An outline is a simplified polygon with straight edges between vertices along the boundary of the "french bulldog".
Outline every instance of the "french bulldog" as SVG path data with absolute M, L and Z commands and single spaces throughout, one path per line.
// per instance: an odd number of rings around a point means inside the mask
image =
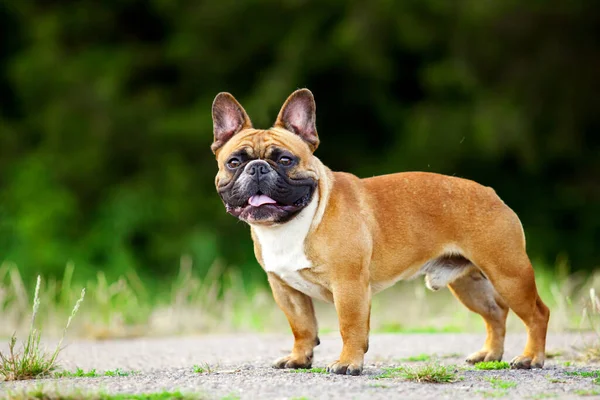
M 211 147 L 217 161 L 216 189 L 228 213 L 250 225 L 256 259 L 266 272 L 276 302 L 286 315 L 294 336 L 292 353 L 274 362 L 275 368 L 309 368 L 312 364 L 314 347 L 320 343 L 312 299 L 333 303 L 337 312 L 343 347 L 339 359 L 328 365 L 327 371 L 338 374 L 360 375 L 369 345 L 371 296 L 403 280 L 424 275 L 427 288 L 434 290 L 446 287 L 468 308 L 483 317 L 488 332 L 484 347 L 467 358 L 468 363 L 501 360 L 503 356 L 507 313 L 511 308 L 526 325 L 528 338 L 524 351 L 510 362 L 513 368 L 542 368 L 545 360 L 545 342 L 550 311 L 538 295 L 532 266 L 526 252 L 525 236 L 519 218 L 498 196 L 494 190 L 467 179 L 423 172 L 405 172 L 361 179 L 349 173 L 331 171 L 313 154 L 320 143 L 316 127 L 316 106 L 312 93 L 306 89 L 294 91 L 284 103 L 272 129 L 254 129 L 246 112 L 230 93 L 216 95 L 212 108 L 214 141 Z

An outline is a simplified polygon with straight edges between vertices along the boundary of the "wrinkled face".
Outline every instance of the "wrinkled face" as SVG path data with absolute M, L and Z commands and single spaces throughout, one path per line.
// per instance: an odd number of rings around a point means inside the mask
M 290 220 L 309 204 L 317 187 L 318 177 L 312 153 L 318 144 L 318 139 L 314 125 L 314 101 L 311 93 L 306 90 L 301 90 L 293 94 L 284 105 L 274 128 L 267 130 L 253 129 L 245 112 L 233 97 L 227 94 L 218 95 L 213 106 L 213 116 L 215 139 L 212 147 L 216 154 L 219 170 L 216 179 L 217 190 L 226 207 L 227 212 L 238 218 L 251 224 L 260 225 L 282 224 Z
M 287 221 L 309 204 L 317 184 L 317 176 L 308 163 L 313 156 L 304 143 L 294 143 L 289 132 L 273 130 L 263 131 L 250 129 L 240 135 L 218 156 L 219 170 L 216 181 L 217 189 L 229 213 L 249 223 L 282 223 Z

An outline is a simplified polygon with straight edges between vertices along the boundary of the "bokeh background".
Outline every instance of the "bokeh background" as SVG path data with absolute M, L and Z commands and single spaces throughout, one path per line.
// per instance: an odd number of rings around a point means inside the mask
M 37 273 L 60 277 L 69 261 L 75 265 L 75 278 L 85 279 L 101 271 L 114 278 L 133 270 L 146 281 L 163 281 L 176 274 L 183 254 L 201 276 L 217 261 L 241 273 L 246 281 L 266 281 L 253 256 L 248 227 L 226 214 L 213 186 L 216 165 L 209 147 L 212 140 L 211 103 L 218 91 L 231 91 L 244 106 L 257 127 L 270 127 L 286 97 L 296 88 L 309 87 L 316 97 L 318 129 L 322 143 L 316 154 L 332 169 L 349 171 L 362 177 L 408 170 L 431 171 L 469 178 L 492 187 L 522 218 L 535 268 L 553 268 L 558 259 L 567 260 L 572 271 L 592 271 L 600 262 L 600 2 L 589 0 L 460 0 L 340 0 L 96 1 L 0 0 L 0 259 L 16 264 L 24 277 L 31 282 Z

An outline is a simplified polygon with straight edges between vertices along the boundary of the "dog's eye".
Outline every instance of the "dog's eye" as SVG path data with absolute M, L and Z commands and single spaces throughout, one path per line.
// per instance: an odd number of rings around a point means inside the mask
M 241 161 L 240 160 L 236 158 L 232 158 L 227 162 L 227 166 L 232 169 L 236 169 L 237 168 L 241 165 Z
M 290 166 L 292 163 L 292 159 L 289 157 L 283 156 L 277 161 L 283 166 Z

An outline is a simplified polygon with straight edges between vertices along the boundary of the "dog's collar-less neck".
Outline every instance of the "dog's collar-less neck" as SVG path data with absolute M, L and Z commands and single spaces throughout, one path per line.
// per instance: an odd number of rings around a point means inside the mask
M 319 193 L 317 188 L 309 204 L 292 219 L 286 223 L 269 226 L 252 225 L 252 230 L 260 246 L 264 266 L 266 271 L 275 273 L 281 275 L 289 272 L 312 267 L 311 261 L 306 258 L 305 251 L 305 241 L 312 228 L 319 205 Z
M 332 172 L 318 159 L 316 159 L 318 167 L 318 174 L 319 178 L 315 192 L 313 197 L 319 200 L 309 232 L 310 233 L 315 231 L 321 222 L 327 206 L 328 204 L 331 191 L 331 187 L 334 178 Z M 322 178 L 327 177 L 327 180 Z
M 306 207 L 298 212 L 291 220 L 281 223 L 267 226 L 249 223 L 251 229 L 260 235 L 267 232 L 273 232 L 282 233 L 288 229 L 296 230 L 297 225 L 310 225 L 307 233 L 312 232 L 318 223 L 315 224 L 317 216 L 320 210 L 321 202 L 319 198 L 320 194 L 319 185 L 314 191 L 312 198 Z M 311 225 L 306 222 L 310 220 L 312 221 Z

